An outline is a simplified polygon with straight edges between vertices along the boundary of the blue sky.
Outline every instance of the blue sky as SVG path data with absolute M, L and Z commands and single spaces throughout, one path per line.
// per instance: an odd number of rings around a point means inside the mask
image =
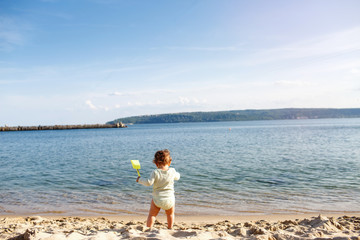
M 103 123 L 121 117 L 138 115 L 195 111 L 206 111 L 303 107 L 360 108 L 360 1 L 338 0 L 269 1 L 265 0 L 177 0 L 172 1 L 128 0 L 1 0 L 0 5 L 0 126 L 55 124 Z

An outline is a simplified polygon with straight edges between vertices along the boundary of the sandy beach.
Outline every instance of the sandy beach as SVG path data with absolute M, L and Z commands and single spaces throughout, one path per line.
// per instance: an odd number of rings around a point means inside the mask
M 178 216 L 173 229 L 169 230 L 166 227 L 166 222 L 164 214 L 160 216 L 152 229 L 146 227 L 146 216 L 72 217 L 50 216 L 4 216 L 0 217 L 0 239 L 46 239 L 50 240 L 67 239 L 79 240 L 84 239 L 178 239 L 257 239 L 265 240 L 298 239 L 312 239 L 323 240 L 327 239 L 346 240 L 360 240 L 360 213 L 343 215 L 339 214 L 320 215 L 314 214 L 288 215 L 238 216 Z

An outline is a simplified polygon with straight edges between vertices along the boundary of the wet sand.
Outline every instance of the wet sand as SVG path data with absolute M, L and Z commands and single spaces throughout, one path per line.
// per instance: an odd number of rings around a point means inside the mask
M 50 240 L 67 239 L 79 240 L 84 239 L 165 239 L 248 239 L 278 240 L 285 239 L 312 239 L 323 240 L 327 239 L 346 240 L 360 240 L 360 213 L 346 213 L 346 215 L 340 214 L 319 215 L 315 214 L 284 215 L 238 216 L 177 216 L 173 229 L 167 230 L 166 218 L 163 214 L 158 217 L 158 220 L 152 229 L 146 227 L 146 216 L 73 217 L 47 216 L 4 216 L 0 217 L 0 239 L 46 239 Z

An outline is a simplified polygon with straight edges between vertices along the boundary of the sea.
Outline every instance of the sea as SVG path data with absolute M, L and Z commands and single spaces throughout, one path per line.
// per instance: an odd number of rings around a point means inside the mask
M 317 119 L 223 122 L 180 123 L 166 124 L 137 124 L 119 129 L 88 129 L 8 132 L 0 132 L 0 215 L 72 215 L 83 216 L 134 215 L 147 214 L 150 205 L 152 189 L 136 183 L 137 174 L 131 165 L 130 160 L 139 160 L 141 164 L 141 176 L 146 179 L 156 167 L 152 162 L 155 152 L 162 149 L 169 149 L 173 160 L 171 165 L 181 174 L 180 180 L 175 182 L 176 215 L 251 215 L 316 213 L 321 212 L 333 213 L 360 212 L 360 118 L 353 119 Z

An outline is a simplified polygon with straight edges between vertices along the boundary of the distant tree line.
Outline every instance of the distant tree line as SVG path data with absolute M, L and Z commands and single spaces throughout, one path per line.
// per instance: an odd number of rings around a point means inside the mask
M 299 119 L 337 118 L 360 118 L 360 108 L 335 109 L 331 108 L 287 108 L 285 109 L 253 110 L 237 110 L 227 111 L 205 112 L 189 112 L 168 114 L 148 115 L 120 118 L 109 122 L 106 124 L 114 124 L 119 122 L 123 122 L 127 124 L 137 124 L 160 123 L 174 123 L 197 122 L 207 122 L 230 121 L 240 121 L 263 120 Z

